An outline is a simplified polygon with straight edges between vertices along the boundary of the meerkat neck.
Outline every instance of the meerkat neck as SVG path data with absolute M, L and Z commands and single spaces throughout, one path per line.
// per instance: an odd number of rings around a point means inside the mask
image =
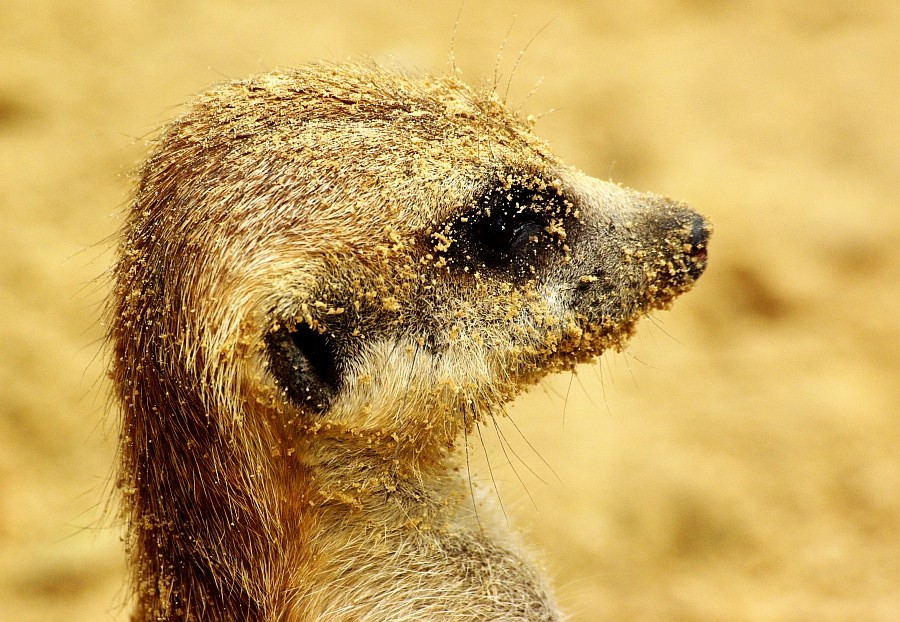
M 419 429 L 412 431 L 387 432 L 380 429 L 360 429 L 332 423 L 319 426 L 302 437 L 295 452 L 309 475 L 309 505 L 343 508 L 351 522 L 357 518 L 364 523 L 377 524 L 388 530 L 406 528 L 412 525 L 427 524 L 434 528 L 458 520 L 459 508 L 468 502 L 467 473 L 459 442 L 462 432 L 451 426 L 426 433 Z

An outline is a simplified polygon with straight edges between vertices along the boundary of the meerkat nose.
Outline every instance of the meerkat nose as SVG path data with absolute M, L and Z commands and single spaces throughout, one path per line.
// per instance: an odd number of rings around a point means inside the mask
M 698 278 L 703 272 L 706 266 L 708 252 L 707 251 L 707 246 L 712 227 L 710 223 L 702 216 L 695 214 L 692 218 L 690 225 L 690 232 L 687 243 L 686 253 L 691 261 L 690 276 L 694 279 Z

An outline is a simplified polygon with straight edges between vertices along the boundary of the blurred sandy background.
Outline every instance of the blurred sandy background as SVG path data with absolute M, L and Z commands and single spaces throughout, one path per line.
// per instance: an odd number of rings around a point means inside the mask
M 575 620 L 900 621 L 900 45 L 900 5 L 893 0 L 765 2 L 662 0 L 641 3 L 520 1 L 464 4 L 456 37 L 456 60 L 470 82 L 510 75 L 519 50 L 531 42 L 511 81 L 510 101 L 520 104 L 542 76 L 542 87 L 524 105 L 534 115 L 555 108 L 536 127 L 564 158 L 593 175 L 687 200 L 716 222 L 709 269 L 694 292 L 644 325 L 627 353 L 543 384 L 513 407 L 513 416 L 527 442 L 508 424 L 504 429 L 525 464 L 507 462 L 491 428 L 484 434 L 497 485 L 513 529 L 522 530 L 553 577 L 561 600 Z M 145 153 L 144 140 L 187 99 L 214 81 L 321 58 L 371 57 L 433 72 L 444 71 L 459 4 L 445 2 L 425 11 L 420 2 L 144 2 L 3 0 L 0 4 L 0 537 L 0 620 L 123 620 L 123 559 L 118 533 L 102 513 L 113 455 L 115 415 L 106 410 L 99 317 L 111 244 L 130 185 L 125 174 Z

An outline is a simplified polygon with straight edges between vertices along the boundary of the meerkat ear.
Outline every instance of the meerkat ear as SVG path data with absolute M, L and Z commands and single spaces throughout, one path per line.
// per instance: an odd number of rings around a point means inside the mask
M 277 382 L 283 388 L 289 399 L 298 405 L 319 412 L 325 411 L 339 389 L 340 379 L 334 340 L 326 333 L 319 332 L 304 323 L 290 329 L 283 326 L 267 336 L 267 342 L 270 367 Z

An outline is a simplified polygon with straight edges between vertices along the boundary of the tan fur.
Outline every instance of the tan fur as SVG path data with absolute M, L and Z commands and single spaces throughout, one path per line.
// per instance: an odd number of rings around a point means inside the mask
M 707 226 L 683 205 L 588 178 L 562 164 L 492 92 L 469 88 L 454 78 L 404 77 L 376 67 L 321 65 L 228 83 L 201 96 L 163 132 L 143 167 L 117 261 L 112 309 L 113 381 L 123 414 L 119 477 L 129 537 L 136 620 L 560 620 L 544 578 L 491 515 L 489 495 L 480 499 L 477 518 L 461 444 L 478 423 L 502 413 L 504 403 L 548 373 L 595 359 L 606 347 L 621 348 L 639 318 L 688 289 L 704 265 Z

